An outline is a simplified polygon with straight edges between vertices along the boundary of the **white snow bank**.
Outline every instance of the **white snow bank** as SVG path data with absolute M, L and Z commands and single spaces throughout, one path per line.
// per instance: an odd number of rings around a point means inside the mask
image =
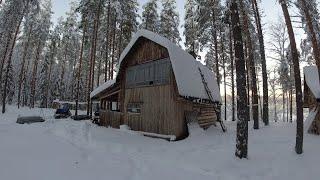
M 108 88 L 114 85 L 116 81 L 115 79 L 111 80 L 110 80 L 101 85 L 95 89 L 90 93 L 90 98 L 92 98 L 99 94 Z
M 215 75 L 206 67 L 196 60 L 188 53 L 169 40 L 159 35 L 147 30 L 139 30 L 134 36 L 128 45 L 122 53 L 119 61 L 118 68 L 120 67 L 122 62 L 133 46 L 140 37 L 146 38 L 164 47 L 168 50 L 176 81 L 178 89 L 180 95 L 186 97 L 192 97 L 204 99 L 209 99 L 204 87 L 198 68 L 199 67 L 204 71 L 205 77 L 212 94 L 213 100 L 216 101 L 221 102 L 220 90 L 216 81 Z
M 41 179 L 50 180 L 86 180 L 90 179 L 97 180 L 111 179 L 116 180 L 161 180 L 165 179 L 188 180 L 274 180 L 299 180 L 303 179 L 314 180 L 319 180 L 319 170 L 318 166 L 320 159 L 319 153 L 320 145 L 318 136 L 306 134 L 304 138 L 304 155 L 297 155 L 294 151 L 296 128 L 295 123 L 270 122 L 270 126 L 256 130 L 249 128 L 249 158 L 240 160 L 234 157 L 236 133 L 236 122 L 226 122 L 229 128 L 227 133 L 222 133 L 219 127 L 213 127 L 204 132 L 196 123 L 190 126 L 190 136 L 183 141 L 171 142 L 142 136 L 138 134 L 131 134 L 122 130 L 100 127 L 92 124 L 88 121 L 58 120 L 53 119 L 44 123 L 28 125 L 19 125 L 14 122 L 19 114 L 30 114 L 35 115 L 43 113 L 47 116 L 54 114 L 52 109 L 43 110 L 23 108 L 19 109 L 9 106 L 6 114 L 0 114 L 0 180 L 37 180 Z M 252 127 L 253 122 L 249 122 L 249 126 Z
M 312 93 L 316 98 L 320 98 L 320 88 L 319 75 L 317 66 L 307 66 L 303 68 L 304 72 L 305 80 L 308 86 Z

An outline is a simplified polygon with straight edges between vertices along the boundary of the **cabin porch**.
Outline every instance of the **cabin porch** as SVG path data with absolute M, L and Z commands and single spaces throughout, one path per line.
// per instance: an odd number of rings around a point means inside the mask
M 106 127 L 119 128 L 120 128 L 120 125 L 123 124 L 123 112 L 120 111 L 120 103 L 119 96 L 120 90 L 118 89 L 114 89 L 116 90 L 112 91 L 102 98 L 101 99 L 100 105 L 101 103 L 100 112 L 100 120 L 99 124 Z

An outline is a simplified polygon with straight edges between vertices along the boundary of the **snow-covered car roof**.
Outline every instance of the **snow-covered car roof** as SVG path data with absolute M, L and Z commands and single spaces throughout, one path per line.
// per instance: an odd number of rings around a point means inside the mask
M 170 58 L 178 89 L 179 94 L 184 97 L 190 97 L 202 99 L 210 99 L 207 94 L 202 79 L 199 69 L 200 68 L 205 79 L 211 92 L 214 101 L 221 102 L 220 90 L 214 74 L 211 70 L 195 59 L 194 57 L 166 38 L 147 30 L 139 30 L 133 37 L 130 42 L 124 50 L 121 55 L 119 60 L 118 69 L 121 65 L 123 61 L 133 46 L 141 36 L 152 41 L 164 47 L 168 50 Z M 107 82 L 96 89 L 91 93 L 91 97 L 94 97 L 100 91 L 104 91 L 101 89 L 110 87 L 110 84 Z M 119 74 L 117 72 L 116 79 Z
M 305 80 L 306 83 L 309 88 L 314 96 L 316 97 L 314 98 L 320 98 L 320 88 L 319 75 L 317 66 L 307 66 L 303 68 Z

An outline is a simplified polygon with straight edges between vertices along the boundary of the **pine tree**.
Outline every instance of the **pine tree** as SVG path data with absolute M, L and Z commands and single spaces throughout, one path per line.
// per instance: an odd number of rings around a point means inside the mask
M 119 20 L 120 22 L 120 35 L 119 33 L 120 41 L 118 47 L 118 52 L 119 50 L 118 57 L 119 57 L 121 53 L 124 48 L 130 41 L 132 37 L 132 34 L 137 31 L 138 23 L 137 19 L 138 17 L 138 13 L 137 15 L 139 5 L 137 1 L 138 0 L 128 0 L 124 3 L 123 1 L 118 1 L 120 2 L 121 10 L 120 17 L 123 17 Z
M 22 38 L 21 38 L 23 42 L 22 59 L 19 75 L 18 94 L 18 100 L 17 104 L 19 109 L 21 102 L 21 93 L 24 82 L 23 79 L 25 79 L 25 74 L 26 76 L 25 69 L 25 65 L 27 60 L 27 56 L 30 55 L 29 46 L 30 48 L 31 43 L 32 33 L 34 29 L 34 25 L 36 20 L 36 18 L 39 12 L 39 8 L 35 6 L 32 6 L 30 12 L 26 15 L 26 19 L 24 23 L 24 32 Z
M 299 56 L 296 45 L 295 37 L 288 8 L 287 0 L 279 0 L 282 9 L 286 24 L 289 37 L 292 56 L 293 65 L 294 69 L 294 74 L 296 93 L 296 98 L 297 122 L 297 126 L 296 143 L 295 150 L 297 154 L 302 154 L 303 152 L 303 107 L 301 82 L 300 69 L 299 60 Z
M 197 58 L 199 49 L 199 43 L 198 39 L 199 33 L 198 35 L 199 30 L 198 29 L 198 25 L 195 14 L 196 14 L 197 8 L 197 4 L 195 0 L 187 0 L 186 4 L 185 5 L 186 14 L 185 15 L 185 22 L 184 26 L 185 30 L 184 33 L 186 40 L 185 42 L 186 50 L 192 55 L 196 58 Z
M 178 12 L 175 11 L 176 7 L 176 1 L 174 0 L 162 0 L 162 6 L 163 8 L 160 15 L 160 28 L 159 33 L 170 40 L 171 41 L 176 44 L 180 44 L 179 43 L 181 40 L 180 34 L 178 28 L 179 30 L 180 19 L 179 21 L 179 16 Z
M 51 25 L 51 16 L 52 14 L 51 9 L 52 7 L 51 0 L 46 0 L 40 5 L 42 6 L 39 14 L 37 22 L 35 25 L 35 31 L 34 29 L 35 35 L 35 44 L 36 52 L 35 58 L 33 62 L 32 73 L 31 85 L 30 92 L 31 92 L 30 97 L 30 105 L 33 109 L 34 108 L 36 100 L 37 100 L 36 95 L 36 89 L 37 91 L 39 77 L 38 76 L 38 67 L 41 57 L 42 50 L 44 49 Z
M 313 55 L 317 66 L 320 73 L 320 37 L 316 37 L 320 34 L 318 31 L 319 34 L 316 33 L 316 30 L 318 30 L 320 24 L 319 19 L 319 14 L 317 10 L 317 4 L 315 0 L 308 0 L 310 1 L 302 0 L 297 0 L 296 6 L 300 9 L 301 14 L 303 15 L 302 22 L 307 25 L 306 26 L 306 31 L 309 39 L 310 39 L 313 49 Z
M 77 117 L 78 113 L 79 102 L 80 88 L 81 75 L 83 60 L 83 56 L 84 46 L 86 42 L 85 43 L 86 39 L 87 25 L 86 13 L 82 14 L 82 19 L 81 26 L 83 30 L 82 35 L 81 48 L 80 50 L 79 63 L 77 75 L 77 79 L 76 96 L 76 105 L 75 114 Z
M 142 10 L 143 8 L 142 17 L 142 23 L 140 24 L 140 28 L 144 29 L 149 30 L 156 33 L 159 31 L 159 16 L 157 10 L 158 9 L 157 0 L 149 0 L 144 6 L 143 4 Z
M 2 73 L 4 65 L 6 62 L 5 60 L 7 59 L 7 66 L 5 71 L 4 84 L 3 88 L 1 88 L 3 92 L 2 95 L 2 113 L 5 113 L 6 104 L 7 92 L 9 81 L 10 70 L 12 66 L 12 57 L 16 42 L 19 32 L 22 21 L 25 15 L 29 8 L 30 2 L 30 0 L 21 1 L 17 1 L 14 0 L 6 2 L 10 5 L 8 5 L 9 9 L 11 8 L 15 8 L 17 13 L 13 14 L 12 17 L 7 17 L 5 18 L 10 18 L 12 21 L 11 28 L 15 29 L 14 30 L 13 35 L 11 29 L 9 32 L 9 37 L 7 43 L 5 52 L 3 56 L 1 67 L 0 80 L 1 83 L 2 81 Z M 1 87 L 3 85 L 1 84 L 0 84 Z M 32 2 L 35 3 L 37 2 Z
M 257 1 L 258 0 L 251 0 L 252 4 L 252 7 L 254 15 L 256 27 L 258 33 L 258 37 L 260 52 L 262 66 L 262 70 L 263 88 L 263 110 L 262 108 L 263 113 L 262 118 L 265 125 L 269 125 L 269 108 L 268 101 L 269 97 L 268 92 L 268 78 L 267 73 L 266 58 L 265 53 L 264 38 L 262 26 L 261 17 L 259 7 Z
M 223 8 L 220 0 L 215 1 L 209 0 L 197 0 L 198 9 L 196 14 L 195 15 L 198 22 L 198 31 L 199 37 L 198 37 L 200 45 L 200 50 L 202 50 L 207 47 L 209 47 L 213 49 L 214 55 L 212 59 L 211 60 L 215 67 L 214 69 L 219 87 L 220 87 L 221 80 L 219 71 L 220 65 L 219 67 L 220 62 L 219 57 L 219 31 L 221 26 L 223 26 L 222 18 L 223 14 Z
M 44 52 L 44 59 L 41 66 L 40 77 L 40 102 L 41 102 L 40 106 L 46 108 L 48 108 L 52 101 L 52 95 L 50 92 L 50 90 L 52 86 L 52 75 L 54 67 L 55 62 L 54 62 L 57 55 L 58 46 L 60 42 L 59 30 L 56 27 L 51 33 L 49 38 L 49 42 Z
M 237 73 L 236 79 L 237 83 L 237 115 L 238 119 L 237 124 L 237 130 L 236 151 L 235 155 L 240 158 L 247 158 L 248 150 L 248 126 L 249 112 L 247 104 L 246 80 L 244 54 L 243 49 L 242 30 L 241 25 L 237 22 L 240 22 L 239 10 L 238 9 L 238 4 L 236 0 L 232 0 L 230 8 L 231 14 L 231 20 L 233 32 L 234 39 L 235 53 L 236 73 Z
M 250 72 L 250 76 L 248 73 L 248 77 L 250 77 L 250 81 L 252 96 L 251 100 L 252 100 L 251 104 L 252 108 L 252 115 L 254 123 L 254 129 L 259 129 L 259 119 L 258 98 L 258 93 L 256 75 L 256 69 L 254 58 L 254 48 L 253 44 L 252 37 L 253 32 L 250 29 L 251 22 L 249 17 L 251 16 L 249 10 L 249 6 L 246 1 L 242 0 L 240 2 L 240 7 L 242 14 L 243 25 L 244 35 L 245 40 L 248 50 L 247 65 L 248 63 L 248 71 Z

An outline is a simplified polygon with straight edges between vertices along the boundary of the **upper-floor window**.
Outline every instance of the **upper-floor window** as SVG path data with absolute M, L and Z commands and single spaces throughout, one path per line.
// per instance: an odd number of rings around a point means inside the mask
M 145 86 L 164 85 L 169 83 L 170 71 L 170 60 L 168 59 L 161 59 L 163 60 L 159 60 L 142 64 L 140 65 L 130 67 L 127 69 L 126 78 L 126 86 L 127 88 L 131 88 Z

